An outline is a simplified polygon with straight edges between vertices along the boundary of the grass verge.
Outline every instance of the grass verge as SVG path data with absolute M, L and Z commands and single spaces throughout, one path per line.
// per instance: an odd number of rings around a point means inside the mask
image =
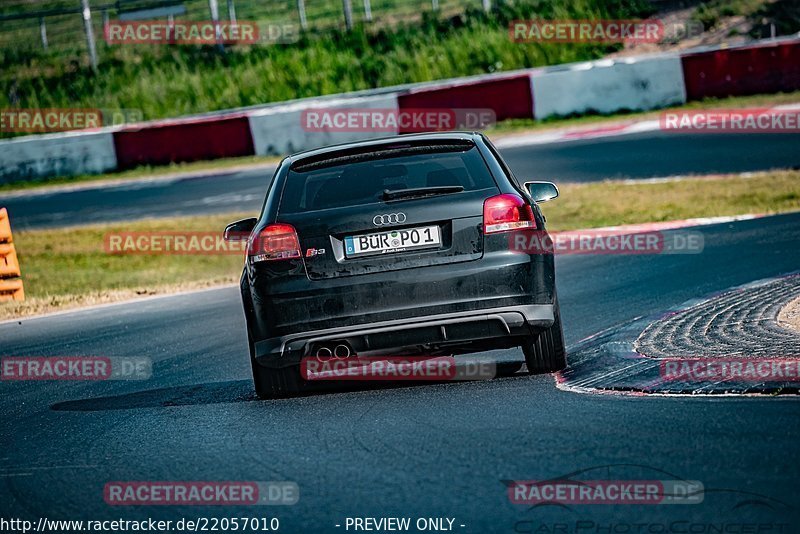
M 233 214 L 173 218 L 91 225 L 78 227 L 14 232 L 14 241 L 22 270 L 27 300 L 20 303 L 11 302 L 0 304 L 0 318 L 7 318 L 146 296 L 232 283 L 238 279 L 243 260 L 239 255 L 120 255 L 105 253 L 104 242 L 106 234 L 124 232 L 187 231 L 221 231 L 227 223 L 253 214 Z
M 226 223 L 252 214 L 234 214 L 164 219 L 18 232 L 14 236 L 23 272 L 27 301 L 0 304 L 0 318 L 7 319 L 63 309 L 232 283 L 238 281 L 243 259 L 238 255 L 112 255 L 104 252 L 104 238 L 107 233 L 161 231 L 220 231 Z M 564 230 L 687 218 L 752 213 L 775 213 L 800 210 L 800 171 L 777 171 L 741 176 L 722 176 L 655 183 L 612 181 L 588 184 L 568 184 L 561 187 L 562 197 L 543 206 L 551 230 Z
M 615 181 L 586 184 L 567 184 L 560 186 L 561 196 L 555 201 L 542 205 L 551 230 L 566 230 L 674 220 L 690 218 L 748 214 L 753 213 L 778 213 L 800 210 L 800 171 L 794 170 L 777 171 L 731 175 L 707 176 L 655 183 Z
M 491 13 L 484 13 L 477 2 L 453 19 L 440 19 L 438 14 L 427 12 L 420 20 L 395 26 L 374 28 L 359 24 L 351 32 L 333 28 L 302 32 L 297 43 L 266 46 L 235 46 L 223 52 L 212 46 L 168 45 L 108 45 L 99 40 L 97 52 L 100 58 L 97 73 L 87 66 L 80 39 L 75 42 L 80 61 L 64 49 L 44 51 L 14 47 L 0 50 L 0 84 L 7 89 L 0 93 L 0 107 L 43 108 L 66 107 L 140 110 L 145 118 L 154 119 L 363 89 L 599 58 L 622 47 L 600 43 L 516 43 L 509 38 L 508 23 L 516 19 L 531 19 L 534 15 L 547 19 L 624 19 L 648 17 L 654 10 L 647 0 L 536 0 L 495 4 Z

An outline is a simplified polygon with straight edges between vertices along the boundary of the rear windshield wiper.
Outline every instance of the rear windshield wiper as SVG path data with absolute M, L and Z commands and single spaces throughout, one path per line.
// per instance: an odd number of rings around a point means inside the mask
M 382 200 L 392 200 L 418 198 L 456 193 L 464 191 L 464 187 L 459 185 L 453 185 L 451 186 L 444 186 L 411 188 L 396 190 L 383 190 Z

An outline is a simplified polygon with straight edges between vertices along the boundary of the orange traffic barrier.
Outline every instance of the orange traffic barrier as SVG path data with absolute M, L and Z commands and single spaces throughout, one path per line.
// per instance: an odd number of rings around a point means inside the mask
M 22 279 L 14 279 L 12 280 L 0 280 L 0 301 L 8 301 L 13 300 L 20 301 L 24 300 L 24 291 Z
M 15 300 L 20 301 L 24 300 L 24 292 L 23 283 L 20 278 L 21 272 L 19 263 L 14 245 L 8 214 L 6 208 L 0 208 L 0 301 L 4 301 Z
M 16 277 L 21 276 L 20 268 L 15 249 L 13 244 L 0 244 L 0 279 Z
M 8 216 L 7 209 L 5 208 L 0 208 L 0 243 L 9 243 L 13 242 L 13 239 Z

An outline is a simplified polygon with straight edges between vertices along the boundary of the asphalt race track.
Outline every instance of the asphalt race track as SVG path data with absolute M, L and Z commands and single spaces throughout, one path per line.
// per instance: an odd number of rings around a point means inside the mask
M 501 149 L 502 154 L 519 179 L 548 179 L 557 183 L 594 181 L 612 178 L 645 178 L 692 174 L 742 172 L 780 168 L 800 167 L 800 134 L 733 134 L 711 135 L 647 132 L 636 134 Z M 0 203 L 8 208 L 15 229 L 21 229 L 141 218 L 259 210 L 272 171 L 252 170 L 208 177 L 148 181 L 78 191 L 3 197 L 0 192 Z
M 455 517 L 453 530 L 461 532 L 568 532 L 558 525 L 578 525 L 584 533 L 648 532 L 800 533 L 800 468 L 797 463 L 800 405 L 792 398 L 740 397 L 704 398 L 578 394 L 557 389 L 551 376 L 518 375 L 484 381 L 351 391 L 275 401 L 257 401 L 252 393 L 242 315 L 235 287 L 0 324 L 3 354 L 34 356 L 78 355 L 145 356 L 154 360 L 153 378 L 146 381 L 88 383 L 44 382 L 3 383 L 0 479 L 4 516 L 74 519 L 218 517 L 278 517 L 285 532 L 343 532 L 347 516 Z M 560 256 L 557 261 L 559 290 L 568 345 L 609 327 L 715 291 L 797 270 L 800 261 L 800 213 L 700 228 L 705 238 L 704 253 L 691 255 L 608 256 Z M 111 507 L 102 500 L 104 483 L 121 480 L 201 480 L 296 481 L 301 495 L 297 505 L 266 507 Z M 682 479 L 700 481 L 705 489 L 703 503 L 656 506 L 559 505 L 535 507 L 510 503 L 504 481 L 564 478 L 578 472 L 588 479 L 645 480 Z M 504 351 L 497 358 L 522 358 L 520 351 Z M 639 163 L 642 175 L 659 169 Z M 746 530 L 745 525 L 761 525 L 760 530 Z

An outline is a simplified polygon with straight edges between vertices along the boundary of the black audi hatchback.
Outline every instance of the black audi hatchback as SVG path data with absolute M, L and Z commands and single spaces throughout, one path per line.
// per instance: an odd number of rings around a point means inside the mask
M 225 229 L 226 239 L 249 235 L 241 288 L 256 393 L 262 398 L 292 395 L 308 387 L 299 370 L 301 358 L 321 355 L 341 357 L 383 354 L 449 355 L 521 346 L 530 373 L 555 372 L 566 365 L 552 254 L 515 250 L 511 243 L 516 232 L 545 232 L 545 220 L 536 203 L 557 197 L 557 188 L 549 182 L 528 182 L 521 186 L 488 139 L 480 133 L 432 133 L 402 136 L 328 147 L 288 156 L 280 164 L 270 184 L 260 217 L 234 222 Z

